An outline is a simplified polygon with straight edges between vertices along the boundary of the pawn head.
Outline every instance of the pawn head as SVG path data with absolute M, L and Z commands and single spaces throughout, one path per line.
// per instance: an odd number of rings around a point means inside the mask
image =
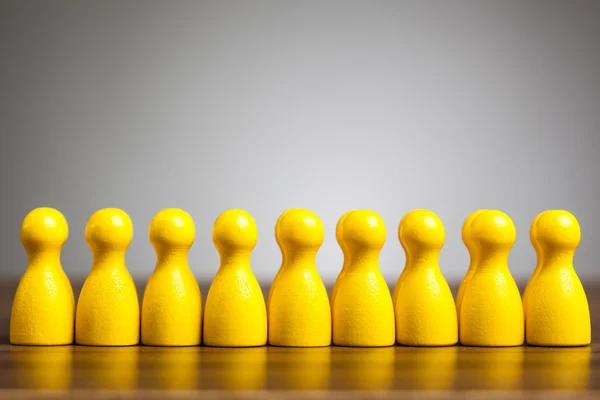
M 276 240 L 281 248 L 301 250 L 318 250 L 324 239 L 324 228 L 322 222 L 316 214 L 306 209 L 298 208 L 288 210 L 281 215 L 276 224 Z
M 344 248 L 342 234 L 342 229 L 343 223 L 346 217 L 354 211 L 349 211 L 347 212 L 341 216 L 336 225 L 336 240 L 340 246 L 340 247 Z
M 541 249 L 545 251 L 549 251 L 553 249 L 562 250 L 574 250 L 578 247 L 581 237 L 580 225 L 574 215 L 567 211 L 563 210 L 551 210 L 542 214 L 535 225 L 535 235 Z
M 188 248 L 193 244 L 195 237 L 195 225 L 190 215 L 184 210 L 176 208 L 170 208 L 162 210 L 153 217 L 149 227 L 149 238 L 152 245 L 155 249 L 162 248 Z
M 212 234 L 213 242 L 219 253 L 227 252 L 246 251 L 250 251 L 255 247 L 258 236 L 258 232 L 256 224 L 252 216 L 244 210 L 238 209 L 231 209 L 222 213 L 216 220 L 214 224 Z
M 91 249 L 114 249 L 125 250 L 129 245 L 133 236 L 133 225 L 129 216 L 122 210 L 115 208 L 106 208 L 97 211 L 90 217 L 86 226 L 85 235 L 87 243 Z
M 62 248 L 68 237 L 69 233 L 68 225 L 64 216 L 57 210 L 53 208 L 43 207 L 32 210 L 23 220 L 20 231 L 20 239 L 26 251 L 31 251 L 45 247 L 49 247 Z
M 384 245 L 386 238 L 386 228 L 384 222 L 378 214 L 370 210 L 356 210 L 346 215 L 341 224 L 341 239 L 347 249 L 369 249 L 380 250 Z
M 486 210 L 477 210 L 470 214 L 465 220 L 462 227 L 462 238 L 463 242 L 467 248 L 467 249 L 472 250 L 471 237 L 471 225 L 474 219 L 479 215 Z
M 444 243 L 445 239 L 445 230 L 442 222 L 436 214 L 428 210 L 413 210 L 406 214 L 402 219 L 399 225 L 398 232 L 398 236 L 402 246 L 406 249 L 441 250 Z
M 501 211 L 497 210 L 486 210 L 477 216 L 471 223 L 471 242 L 474 248 L 490 248 L 502 251 L 509 251 L 512 247 L 516 239 L 516 229 L 513 222 L 509 216 Z
M 536 216 L 532 222 L 530 229 L 530 241 L 535 250 L 539 252 L 540 248 L 539 242 L 537 238 L 537 223 L 542 215 L 548 211 L 543 211 Z

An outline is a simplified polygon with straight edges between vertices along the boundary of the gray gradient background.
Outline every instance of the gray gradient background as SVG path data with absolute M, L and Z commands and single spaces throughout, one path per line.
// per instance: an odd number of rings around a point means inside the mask
M 382 273 L 392 283 L 403 269 L 404 255 L 397 239 L 397 222 L 412 208 L 428 208 L 436 212 L 445 224 L 447 241 L 441 255 L 441 268 L 450 281 L 459 281 L 468 266 L 468 255 L 460 239 L 460 227 L 467 214 L 479 208 L 498 208 L 510 214 L 519 236 L 509 259 L 515 278 L 525 280 L 535 267 L 535 256 L 529 242 L 529 226 L 535 215 L 546 208 L 567 208 L 579 218 L 583 239 L 574 261 L 582 279 L 600 277 L 600 31 L 600 2 L 596 1 L 478 1 L 317 2 L 255 1 L 174 2 L 164 1 L 0 2 L 0 86 L 1 278 L 18 278 L 26 267 L 26 255 L 18 239 L 21 220 L 33 207 L 52 206 L 65 213 L 71 232 L 63 253 L 63 267 L 72 279 L 85 278 L 92 260 L 84 238 L 85 221 L 100 207 L 124 208 L 134 222 L 134 238 L 127 255 L 127 265 L 136 279 L 144 280 L 154 267 L 155 257 L 146 235 L 151 216 L 164 207 L 182 207 L 194 217 L 198 234 L 189 256 L 192 270 L 200 280 L 211 280 L 218 268 L 218 255 L 211 242 L 212 223 L 227 208 L 243 208 L 256 217 L 260 238 L 251 261 L 260 281 L 270 282 L 280 265 L 280 254 L 272 232 L 277 218 L 288 207 L 305 207 L 319 214 L 326 228 L 326 238 L 318 256 L 318 268 L 326 282 L 331 284 L 341 267 L 342 257 L 334 236 L 336 220 L 348 209 L 369 208 L 379 212 L 387 224 L 388 239 L 380 257 Z

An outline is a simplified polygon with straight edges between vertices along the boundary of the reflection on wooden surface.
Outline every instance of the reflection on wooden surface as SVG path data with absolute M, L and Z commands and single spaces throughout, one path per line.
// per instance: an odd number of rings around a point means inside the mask
M 190 390 L 198 388 L 200 383 L 200 371 L 201 353 L 199 347 L 141 347 L 139 366 L 140 375 L 145 377 L 139 381 L 139 388 L 145 388 L 171 390 Z
M 326 390 L 329 386 L 330 371 L 331 351 L 329 347 L 311 348 L 294 348 L 270 347 L 268 350 L 268 388 L 278 390 Z
M 0 345 L 0 389 L 8 388 L 66 390 L 70 389 L 147 390 L 175 390 L 184 391 L 207 390 L 270 390 L 319 391 L 328 390 L 399 391 L 512 390 L 555 390 L 568 391 L 597 390 L 598 384 L 593 371 L 595 347 L 553 348 L 520 347 L 512 348 L 473 348 L 463 347 L 413 348 L 400 346 L 381 348 L 287 348 L 265 347 L 235 349 L 198 347 L 165 348 L 151 347 L 89 347 L 73 346 L 39 347 Z
M 95 347 L 77 346 L 74 353 L 73 372 L 73 383 L 80 387 L 111 389 L 116 390 L 133 389 L 137 388 L 139 347 L 135 346 L 127 347 Z
M 511 390 L 520 389 L 522 385 L 524 351 L 524 347 L 488 348 L 477 348 L 461 347 L 458 358 L 458 368 L 461 374 L 468 375 L 460 380 L 461 385 L 468 385 L 471 389 L 490 390 Z
M 16 383 L 17 387 L 40 389 L 64 390 L 69 389 L 71 385 L 72 366 L 73 348 L 70 346 L 34 347 L 26 346 L 10 346 L 10 358 L 12 367 L 16 373 Z
M 575 390 L 579 390 L 586 389 L 589 384 L 591 353 L 591 347 L 559 348 L 533 348 L 528 348 L 527 356 L 525 360 L 526 373 L 524 375 L 524 381 L 527 389 Z
M 266 380 L 267 354 L 267 347 L 241 348 L 213 348 L 205 347 L 202 356 L 202 389 L 246 390 L 259 390 L 265 388 Z
M 393 381 L 395 353 L 396 347 L 368 348 L 351 348 L 331 347 L 332 386 L 337 389 L 368 390 L 387 390 L 391 388 Z
M 396 351 L 395 360 L 395 389 L 426 390 L 448 390 L 453 388 L 456 376 L 458 347 L 452 347 L 422 348 L 408 347 L 398 347 Z

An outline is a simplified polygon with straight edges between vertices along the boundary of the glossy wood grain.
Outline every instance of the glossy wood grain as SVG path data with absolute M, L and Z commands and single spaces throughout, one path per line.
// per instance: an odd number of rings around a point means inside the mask
M 75 346 L 37 347 L 8 345 L 9 310 L 17 283 L 4 282 L 0 288 L 0 399 L 57 398 L 89 399 L 104 398 L 207 398 L 273 399 L 326 398 L 344 399 L 363 398 L 549 398 L 600 398 L 600 336 L 594 331 L 592 346 L 569 348 L 519 347 L 515 348 L 472 348 L 459 346 L 435 348 L 392 347 L 382 348 L 352 348 L 332 347 L 305 349 L 266 347 L 235 349 L 199 347 L 166 348 L 139 346 L 114 348 Z M 600 319 L 600 285 L 587 285 L 594 326 Z M 80 286 L 74 285 L 76 293 Z

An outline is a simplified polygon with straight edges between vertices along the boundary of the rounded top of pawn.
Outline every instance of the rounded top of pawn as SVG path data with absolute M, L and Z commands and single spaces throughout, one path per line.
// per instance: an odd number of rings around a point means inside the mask
M 500 250 L 507 251 L 511 249 L 516 239 L 516 229 L 514 224 L 510 217 L 502 211 L 496 210 L 486 210 L 478 215 L 471 223 L 471 242 L 474 248 L 493 248 Z
M 428 210 L 413 210 L 406 214 L 402 219 L 399 225 L 398 232 L 399 239 L 405 249 L 409 249 L 413 248 L 417 249 L 440 250 L 444 244 L 445 238 L 445 230 L 442 222 L 436 214 Z
M 471 225 L 474 219 L 484 211 L 486 211 L 482 209 L 475 211 L 468 216 L 464 222 L 462 228 L 462 238 L 463 242 L 468 249 L 472 249 L 471 236 Z
M 342 234 L 342 229 L 343 223 L 346 217 L 354 211 L 348 211 L 340 217 L 336 225 L 336 240 L 341 247 L 343 248 L 344 246 Z
M 195 237 L 195 225 L 191 216 L 184 210 L 177 208 L 168 208 L 162 210 L 155 215 L 151 221 L 149 228 L 149 238 L 152 245 L 156 248 L 161 247 L 188 248 L 193 244 Z
M 537 223 L 542 215 L 548 211 L 543 211 L 536 216 L 532 222 L 531 226 L 530 227 L 530 241 L 535 250 L 539 250 L 539 242 L 537 238 Z
M 251 251 L 256 244 L 258 236 L 258 232 L 256 224 L 252 216 L 244 210 L 238 209 L 230 209 L 222 213 L 216 220 L 214 224 L 212 233 L 213 243 L 219 252 Z
M 324 227 L 320 219 L 316 214 L 309 210 L 300 208 L 286 210 L 277 220 L 275 232 L 276 240 L 280 247 L 292 250 L 316 250 L 322 245 L 324 238 Z
M 53 208 L 45 207 L 40 207 L 29 212 L 22 222 L 20 233 L 20 240 L 27 251 L 42 247 L 62 247 L 68 238 L 69 232 L 67 221 L 61 212 Z
M 384 222 L 378 214 L 370 210 L 356 210 L 347 214 L 341 224 L 341 236 L 342 242 L 349 250 L 356 249 L 361 249 L 368 248 L 378 250 L 382 248 L 386 239 L 386 228 Z
M 541 249 L 548 251 L 553 249 L 562 250 L 574 250 L 578 247 L 581 237 L 581 233 L 580 226 L 575 216 L 569 212 L 564 210 L 552 210 L 542 213 L 535 225 L 534 234 L 536 237 Z
M 105 208 L 97 211 L 90 217 L 86 226 L 85 234 L 86 240 L 91 248 L 111 248 L 125 250 L 129 245 L 133 236 L 133 225 L 131 220 L 127 213 L 120 209 L 114 208 Z

